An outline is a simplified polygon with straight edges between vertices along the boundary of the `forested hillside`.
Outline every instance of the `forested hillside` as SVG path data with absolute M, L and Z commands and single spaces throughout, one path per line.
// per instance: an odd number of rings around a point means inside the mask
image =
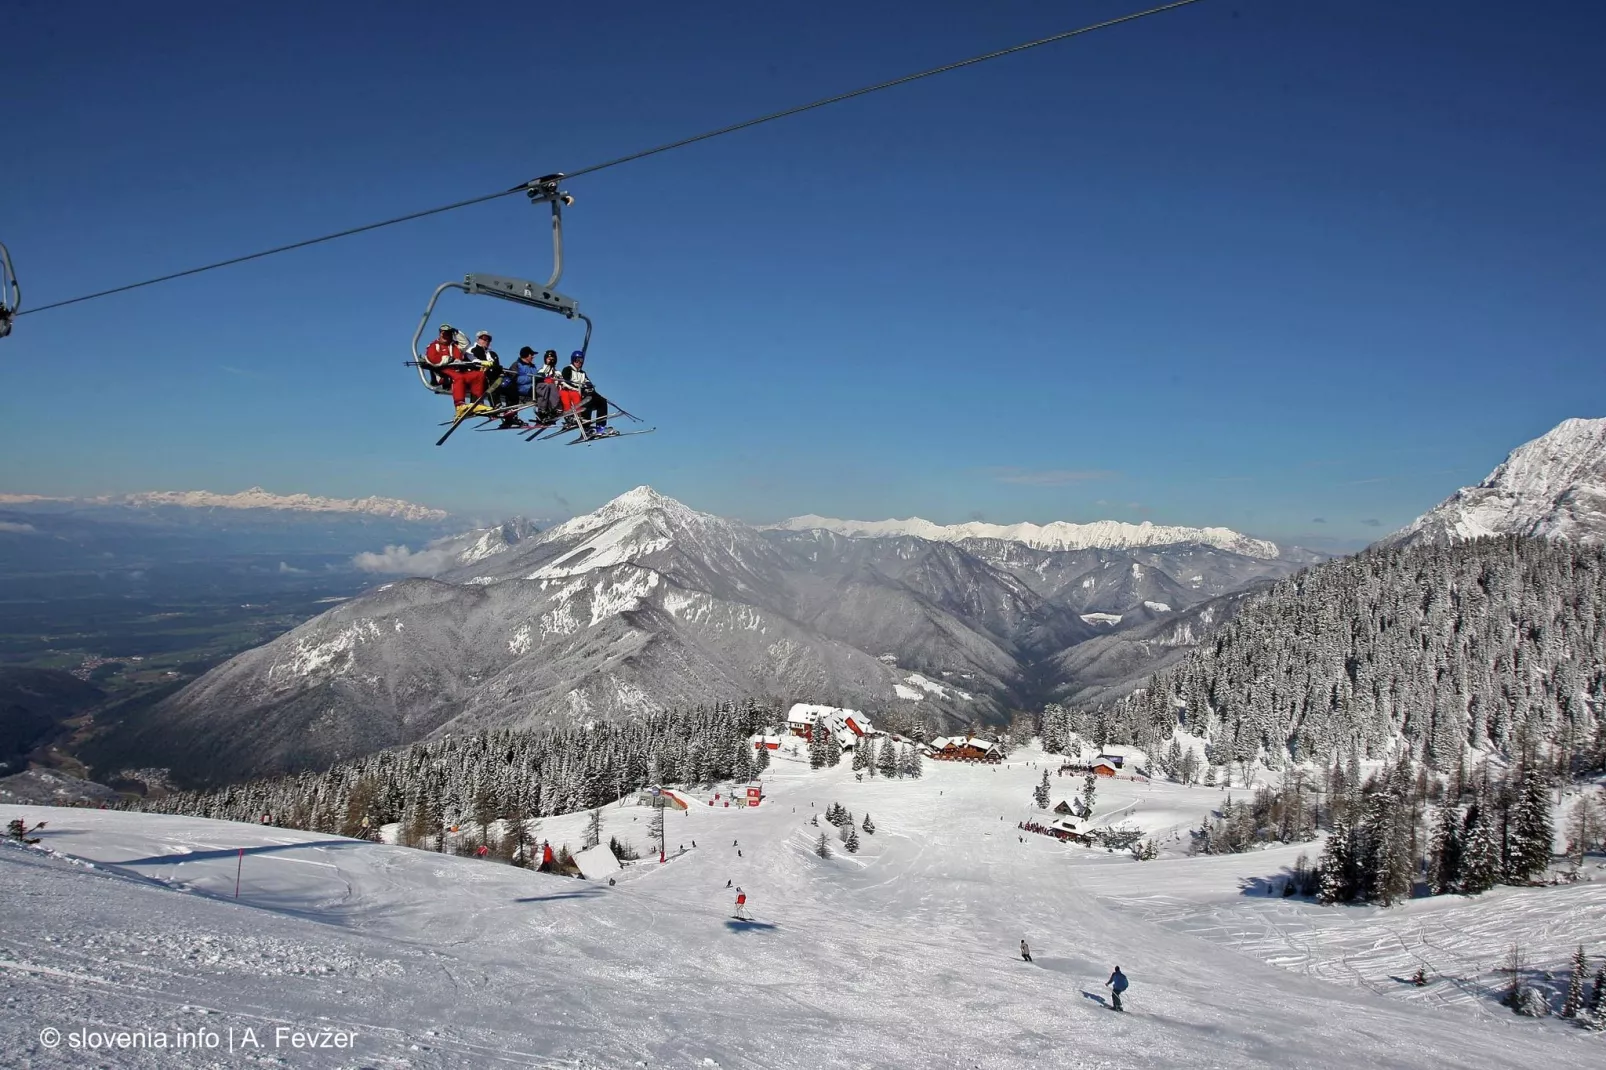
M 1291 759 L 1323 761 L 1348 750 L 1378 757 L 1393 739 L 1403 738 L 1431 769 L 1453 769 L 1473 750 L 1510 755 L 1523 737 L 1551 745 L 1563 761 L 1595 769 L 1606 756 L 1606 562 L 1602 549 L 1511 536 L 1403 549 L 1377 548 L 1291 576 L 1245 604 L 1238 618 L 1180 664 L 1153 677 L 1147 688 L 1106 708 L 1076 711 L 1069 726 L 1097 736 L 1145 744 L 1152 754 L 1177 724 L 1208 739 L 1214 763 L 1262 759 L 1275 768 Z

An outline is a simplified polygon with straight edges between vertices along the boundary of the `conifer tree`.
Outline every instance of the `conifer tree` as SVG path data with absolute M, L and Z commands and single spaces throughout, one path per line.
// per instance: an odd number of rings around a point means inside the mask
M 908 758 L 906 775 L 917 780 L 923 775 L 923 758 L 918 744 L 911 744 L 906 750 Z
M 1576 1018 L 1585 1008 L 1585 979 L 1588 973 L 1587 960 L 1581 943 L 1577 948 L 1572 961 L 1569 982 L 1560 1016 L 1566 1018 Z
M 828 859 L 833 856 L 824 831 L 822 831 L 816 843 L 815 852 L 821 859 Z
M 587 849 L 598 846 L 601 842 L 602 824 L 602 812 L 600 808 L 592 809 L 588 816 L 587 824 L 583 838 L 583 847 Z
M 1353 830 L 1347 818 L 1340 818 L 1334 825 L 1318 864 L 1321 876 L 1317 895 L 1318 901 L 1325 905 L 1351 902 L 1356 894 L 1355 879 L 1356 861 L 1354 857 Z
M 1429 883 L 1434 894 L 1442 895 L 1451 893 L 1459 887 L 1461 854 L 1461 816 L 1455 807 L 1448 800 L 1439 808 L 1430 848 L 1429 865 Z
M 877 756 L 877 767 L 882 776 L 889 778 L 895 778 L 898 774 L 898 765 L 897 746 L 891 738 L 885 738 L 879 742 L 879 752 Z
M 842 748 L 834 733 L 827 732 L 825 743 L 823 750 L 823 768 L 835 768 L 839 765 L 842 754 Z
M 1499 881 L 1501 867 L 1500 848 L 1485 797 L 1481 793 L 1469 807 L 1465 818 L 1457 886 L 1453 890 L 1461 894 L 1476 895 L 1489 890 Z
M 1513 791 L 1506 879 L 1513 882 L 1527 882 L 1543 874 L 1552 861 L 1552 832 L 1550 789 L 1547 779 L 1532 763 L 1524 762 L 1519 769 L 1519 775 Z
M 1084 816 L 1091 816 L 1096 799 L 1097 785 L 1097 775 L 1090 772 L 1085 776 L 1082 794 Z
M 863 831 L 867 834 L 874 834 L 876 827 L 872 821 L 870 815 L 866 812 L 862 824 Z
M 760 775 L 767 770 L 770 763 L 770 749 L 766 746 L 756 750 L 754 758 L 754 776 Z
M 809 745 L 809 755 L 811 768 L 817 769 L 826 767 L 828 763 L 827 757 L 826 742 L 830 735 L 823 717 L 817 717 L 811 727 Z
M 844 842 L 845 848 L 850 854 L 856 854 L 860 848 L 860 841 L 857 833 L 852 825 L 846 826 L 847 835 Z
M 1593 1020 L 1601 1022 L 1602 1016 L 1606 1014 L 1606 964 L 1597 969 L 1594 979 L 1591 992 L 1587 1005 L 1588 1012 Z
M 856 772 L 863 772 L 870 765 L 870 748 L 864 745 L 861 740 L 861 744 L 855 749 L 851 767 Z
M 1047 809 L 1050 802 L 1050 784 L 1048 772 L 1045 768 L 1041 780 L 1034 790 L 1033 795 L 1034 802 L 1039 809 Z

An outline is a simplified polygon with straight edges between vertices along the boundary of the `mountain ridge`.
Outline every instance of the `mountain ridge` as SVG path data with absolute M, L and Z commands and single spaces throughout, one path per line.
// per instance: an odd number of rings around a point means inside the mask
M 973 539 L 991 539 L 1018 543 L 1044 550 L 1118 549 L 1200 543 L 1258 558 L 1276 558 L 1281 551 L 1276 543 L 1247 536 L 1228 528 L 1154 525 L 1150 520 L 1136 524 L 1107 520 L 1084 523 L 1056 521 L 1041 525 L 1028 522 L 1006 525 L 977 522 L 941 525 L 916 517 L 878 521 L 847 520 L 808 514 L 763 527 L 772 530 L 827 530 L 852 538 L 881 538 L 907 535 L 938 542 L 961 542 Z
M 1479 484 L 1459 490 L 1401 530 L 1380 540 L 1380 545 L 1411 545 L 1424 542 L 1454 543 L 1487 536 L 1511 535 L 1592 543 L 1606 542 L 1606 419 L 1569 418 L 1536 439 L 1518 446 Z

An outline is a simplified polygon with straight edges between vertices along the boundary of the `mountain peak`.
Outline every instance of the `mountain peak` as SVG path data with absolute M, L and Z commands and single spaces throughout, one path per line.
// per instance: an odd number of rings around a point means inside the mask
M 1477 486 L 1463 488 L 1400 531 L 1384 539 L 1384 543 L 1457 542 L 1484 536 L 1509 534 L 1587 542 L 1606 541 L 1606 419 L 1569 418 L 1538 438 L 1519 446 Z
M 784 530 L 822 529 L 853 538 L 869 538 L 911 536 L 937 542 L 957 542 L 967 539 L 992 539 L 1016 542 L 1044 550 L 1075 550 L 1093 548 L 1126 548 L 1198 543 L 1257 558 L 1276 558 L 1280 551 L 1276 544 L 1220 527 L 1189 527 L 1156 525 L 1147 520 L 1137 524 L 1114 521 L 1099 521 L 1082 524 L 1055 521 L 1044 525 L 1029 523 L 1004 525 L 976 522 L 943 526 L 914 516 L 905 520 L 860 521 L 829 518 L 811 515 L 792 518 L 771 527 Z

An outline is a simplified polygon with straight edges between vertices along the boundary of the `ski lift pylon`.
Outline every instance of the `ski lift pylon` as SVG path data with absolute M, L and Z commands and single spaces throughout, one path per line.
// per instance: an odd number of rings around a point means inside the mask
M 20 287 L 7 248 L 0 242 L 0 338 L 7 336 L 11 330 L 14 317 L 20 309 Z M 8 293 L 10 298 L 9 305 L 7 301 Z
M 585 334 L 579 350 L 582 354 L 588 350 L 593 324 L 589 317 L 580 312 L 577 302 L 555 290 L 563 271 L 562 207 L 573 204 L 573 198 L 558 187 L 565 176 L 560 173 L 531 180 L 526 186 L 527 196 L 533 205 L 550 204 L 552 215 L 553 266 L 551 277 L 543 284 L 523 279 L 476 273 L 466 275 L 463 281 L 442 283 L 433 293 L 412 339 L 413 363 L 424 386 L 437 394 L 450 394 L 449 386 L 431 381 L 419 344 L 427 329 L 439 298 L 447 289 L 458 289 L 467 294 L 492 296 L 537 309 L 556 313 L 570 319 L 581 319 L 585 324 Z

